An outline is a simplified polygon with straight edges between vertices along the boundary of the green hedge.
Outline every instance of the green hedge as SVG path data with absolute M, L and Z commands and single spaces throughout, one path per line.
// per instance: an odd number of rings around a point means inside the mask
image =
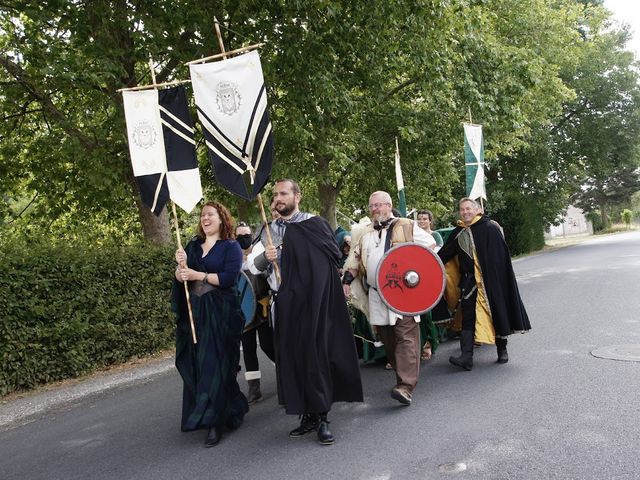
M 84 247 L 27 242 L 2 245 L 0 255 L 0 395 L 54 381 L 78 376 L 112 364 L 123 362 L 133 357 L 154 353 L 173 344 L 174 324 L 169 297 L 174 266 L 172 249 L 153 247 L 149 245 Z
M 542 249 L 545 245 L 544 236 L 544 230 L 542 216 L 535 201 L 530 198 L 519 194 L 510 193 L 505 196 L 505 207 L 491 213 L 491 217 L 499 223 L 503 228 L 506 242 L 510 250 L 512 256 L 518 255 Z

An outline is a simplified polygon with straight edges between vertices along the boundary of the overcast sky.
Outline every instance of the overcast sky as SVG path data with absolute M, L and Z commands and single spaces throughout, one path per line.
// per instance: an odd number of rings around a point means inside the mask
M 616 19 L 630 25 L 633 33 L 633 39 L 627 44 L 627 48 L 636 52 L 636 58 L 640 60 L 640 0 L 605 0 L 604 4 L 606 8 L 613 12 Z

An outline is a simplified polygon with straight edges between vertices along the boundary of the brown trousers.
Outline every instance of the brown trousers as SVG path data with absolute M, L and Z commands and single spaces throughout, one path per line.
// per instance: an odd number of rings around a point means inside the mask
M 397 320 L 395 326 L 376 326 L 377 332 L 385 347 L 388 358 L 396 373 L 397 387 L 404 389 L 410 393 L 412 393 L 417 383 L 418 379 L 420 363 L 420 334 L 419 323 L 415 322 L 414 317 L 403 316 Z

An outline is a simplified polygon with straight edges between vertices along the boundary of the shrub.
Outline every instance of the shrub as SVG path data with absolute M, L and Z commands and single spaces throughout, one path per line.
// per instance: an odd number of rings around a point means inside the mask
M 3 245 L 0 256 L 0 396 L 16 390 L 32 388 L 40 384 L 78 376 L 112 364 L 123 362 L 133 357 L 149 354 L 170 346 L 173 342 L 174 322 L 170 306 L 170 293 L 173 269 L 172 249 L 146 245 L 89 247 L 21 241 Z
M 510 250 L 511 255 L 519 255 L 544 248 L 544 230 L 542 216 L 535 202 L 529 198 L 519 194 L 513 193 L 509 193 L 505 195 L 504 207 L 497 210 L 491 213 L 491 217 L 499 223 L 503 228 L 506 242 Z
M 594 233 L 604 230 L 604 226 L 601 215 L 596 211 L 593 211 L 585 213 L 585 217 L 591 222 L 593 227 Z

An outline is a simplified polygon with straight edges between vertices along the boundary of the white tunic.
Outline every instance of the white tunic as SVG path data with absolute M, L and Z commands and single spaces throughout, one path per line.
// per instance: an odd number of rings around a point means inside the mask
M 367 258 L 362 260 L 366 269 L 366 281 L 369 287 L 368 297 L 369 301 L 369 321 L 371 325 L 394 325 L 400 316 L 395 312 L 391 311 L 383 302 L 377 290 L 378 286 L 375 278 L 378 265 L 384 254 L 384 248 L 388 229 L 383 229 L 379 238 L 379 232 L 374 230 L 365 234 L 362 238 L 363 250 L 367 252 Z M 434 238 L 423 230 L 414 222 L 413 229 L 414 242 L 431 249 L 435 242 Z M 415 315 L 414 320 L 420 323 L 420 317 Z

